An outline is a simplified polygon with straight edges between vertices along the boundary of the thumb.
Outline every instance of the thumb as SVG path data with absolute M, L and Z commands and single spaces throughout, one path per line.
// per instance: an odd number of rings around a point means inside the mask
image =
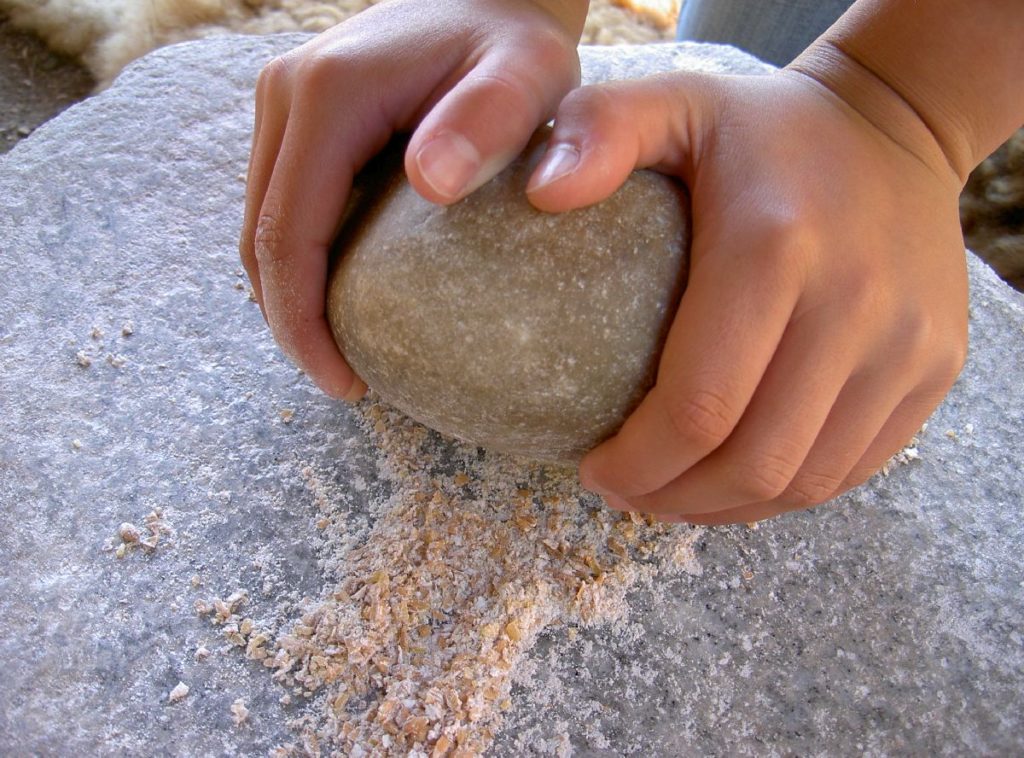
M 554 129 L 544 157 L 535 170 L 527 186 L 528 198 L 538 209 L 549 212 L 562 212 L 598 202 L 613 194 L 635 168 L 652 168 L 681 177 L 690 185 L 704 133 L 711 133 L 705 122 L 713 111 L 705 92 L 704 75 L 677 72 L 628 81 L 613 82 L 579 88 L 566 97 L 557 112 Z
M 441 204 L 452 203 L 467 195 L 493 177 L 521 152 L 538 126 L 552 115 L 559 102 L 580 80 L 579 60 L 575 49 L 561 34 L 540 34 L 502 49 L 490 51 L 433 108 L 414 133 L 406 154 L 406 172 L 414 188 L 426 199 Z

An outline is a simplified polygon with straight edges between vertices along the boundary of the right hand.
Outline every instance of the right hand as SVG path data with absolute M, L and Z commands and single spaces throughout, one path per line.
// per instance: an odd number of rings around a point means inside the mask
M 579 83 L 579 61 L 576 49 L 586 12 L 586 2 L 544 2 L 540 0 L 460 0 L 434 3 L 423 0 L 397 0 L 372 7 L 273 61 L 262 71 L 257 84 L 255 127 L 239 253 L 266 321 L 284 352 L 327 394 L 355 401 L 366 388 L 340 355 L 325 318 L 325 296 L 329 249 L 335 238 L 355 173 L 399 131 L 414 130 L 406 156 L 406 170 L 413 187 L 426 199 L 443 205 L 457 201 L 487 181 L 519 154 L 537 127 L 553 115 L 561 99 Z

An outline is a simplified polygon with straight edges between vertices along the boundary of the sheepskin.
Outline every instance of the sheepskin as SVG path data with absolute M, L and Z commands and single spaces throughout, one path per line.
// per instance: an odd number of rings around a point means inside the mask
M 5 12 L 17 27 L 35 33 L 56 51 L 82 61 L 103 89 L 129 62 L 158 47 L 172 43 L 226 33 L 265 34 L 288 31 L 320 32 L 381 0 L 0 0 L 0 11 Z M 672 19 L 679 6 L 672 0 L 662 0 L 645 6 L 638 0 L 634 7 L 629 0 L 593 0 L 582 42 L 592 44 L 640 43 L 672 38 Z

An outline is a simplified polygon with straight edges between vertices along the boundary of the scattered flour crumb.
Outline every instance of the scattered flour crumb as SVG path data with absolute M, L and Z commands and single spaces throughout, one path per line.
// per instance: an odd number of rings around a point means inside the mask
M 316 504 L 326 575 L 339 578 L 275 634 L 238 613 L 246 594 L 196 602 L 197 613 L 208 614 L 230 644 L 264 665 L 292 697 L 310 698 L 312 709 L 292 722 L 299 744 L 283 746 L 275 754 L 470 756 L 486 752 L 514 704 L 513 679 L 529 669 L 529 654 L 543 633 L 620 623 L 630 614 L 626 594 L 641 582 L 648 586 L 656 576 L 700 573 L 693 548 L 701 529 L 681 524 L 663 524 L 644 514 L 614 512 L 580 489 L 573 470 L 540 467 L 501 455 L 478 456 L 474 448 L 457 448 L 382 403 L 369 400 L 359 406 L 367 431 L 378 444 L 380 475 L 392 486 L 368 506 L 370 521 L 354 540 L 348 496 L 306 465 L 297 471 Z M 545 754 L 571 755 L 571 731 L 585 726 L 564 724 L 557 734 L 535 735 Z M 613 633 L 629 636 L 632 625 Z
M 117 539 L 121 542 L 115 546 L 109 544 L 106 549 L 114 548 L 116 558 L 124 558 L 130 550 L 141 548 L 148 553 L 155 551 L 162 538 L 174 536 L 174 530 L 164 517 L 162 508 L 154 508 L 144 519 L 145 532 L 134 524 L 130 522 L 123 522 L 117 529 Z
M 249 710 L 247 707 L 243 698 L 237 698 L 232 704 L 230 708 L 236 726 L 240 726 L 247 721 L 249 714 Z
M 904 465 L 921 458 L 919 449 L 920 441 L 919 437 L 927 430 L 928 425 L 926 422 L 914 437 L 913 436 L 906 446 L 895 454 L 882 466 L 881 471 L 882 475 L 888 477 L 893 467 L 899 465 Z
M 190 689 L 184 682 L 180 682 L 172 689 L 168 695 L 168 701 L 171 703 L 175 703 L 184 699 L 190 693 Z

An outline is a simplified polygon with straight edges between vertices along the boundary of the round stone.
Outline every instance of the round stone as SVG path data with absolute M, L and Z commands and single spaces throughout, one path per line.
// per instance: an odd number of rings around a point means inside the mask
M 425 201 L 410 187 L 402 168 L 403 144 L 392 144 L 359 175 L 342 227 L 329 280 L 327 314 L 336 342 L 352 367 L 382 398 L 429 427 L 477 445 L 545 461 L 573 462 L 616 431 L 654 383 L 660 352 L 685 285 L 690 205 L 683 185 L 653 171 L 635 171 L 615 194 L 599 204 L 561 214 L 542 213 L 528 203 L 523 189 L 543 150 L 545 129 L 510 167 L 463 201 L 444 208 Z

